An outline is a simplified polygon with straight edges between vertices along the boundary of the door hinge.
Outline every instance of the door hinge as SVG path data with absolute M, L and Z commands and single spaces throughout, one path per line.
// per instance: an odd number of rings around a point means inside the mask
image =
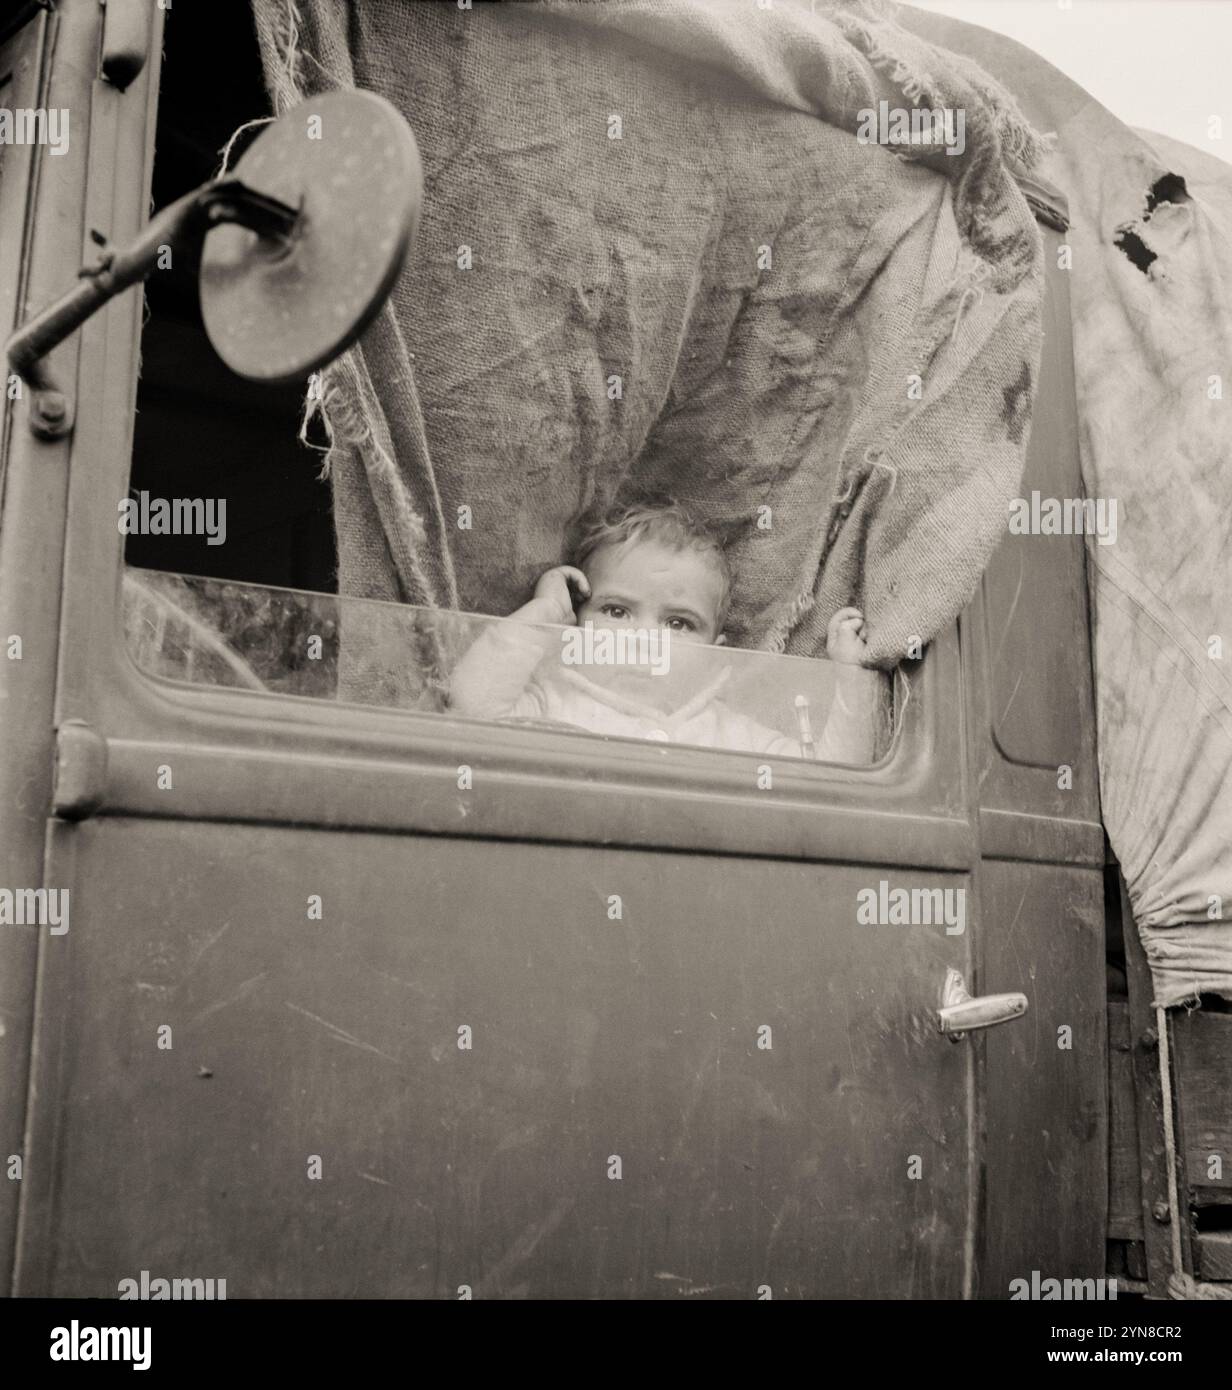
M 121 91 L 125 90 L 143 70 L 148 60 L 151 40 L 151 0 L 102 0 L 105 6 L 101 68 L 104 79 Z
M 56 756 L 53 782 L 52 811 L 56 817 L 69 820 L 81 820 L 94 814 L 103 802 L 106 786 L 108 752 L 106 740 L 84 721 L 70 720 L 61 725 L 56 734 Z

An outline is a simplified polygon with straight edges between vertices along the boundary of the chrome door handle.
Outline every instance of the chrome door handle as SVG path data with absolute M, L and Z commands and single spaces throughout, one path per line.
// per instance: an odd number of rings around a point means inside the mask
M 972 997 L 967 990 L 963 976 L 958 970 L 950 969 L 947 973 L 937 1017 L 939 1031 L 953 1041 L 959 1041 L 970 1031 L 992 1027 L 1025 1015 L 1028 1008 L 1028 999 L 1023 993 L 1007 993 Z

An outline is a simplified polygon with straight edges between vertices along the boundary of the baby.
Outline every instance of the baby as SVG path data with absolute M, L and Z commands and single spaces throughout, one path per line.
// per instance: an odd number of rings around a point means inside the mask
M 814 748 L 757 723 L 717 698 L 730 672 L 724 668 L 699 690 L 694 679 L 684 700 L 678 698 L 706 654 L 703 644 L 721 646 L 733 581 L 721 540 L 676 503 L 619 506 L 588 526 L 574 552 L 574 564 L 552 567 L 538 580 L 533 598 L 510 616 L 517 622 L 494 623 L 457 664 L 451 684 L 451 706 L 461 714 L 490 719 L 524 718 L 558 722 L 597 733 L 797 758 L 809 754 L 824 761 L 867 762 L 874 756 L 868 674 L 859 669 L 867 648 L 862 613 L 846 607 L 832 617 L 827 632 L 827 657 L 837 664 L 835 697 L 823 731 Z M 602 684 L 561 659 L 549 660 L 556 634 L 538 633 L 519 624 L 547 624 L 607 629 L 657 644 L 664 632 L 675 681 L 657 681 L 648 663 L 632 662 Z

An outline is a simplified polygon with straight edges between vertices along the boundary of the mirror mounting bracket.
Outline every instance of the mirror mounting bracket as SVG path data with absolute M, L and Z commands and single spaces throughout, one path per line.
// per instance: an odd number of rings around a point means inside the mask
M 204 330 L 220 359 L 238 375 L 268 384 L 297 382 L 350 348 L 379 313 L 402 270 L 417 228 L 423 197 L 422 165 L 412 131 L 395 106 L 373 92 L 341 90 L 321 94 L 268 124 L 227 175 L 198 187 L 160 211 L 127 246 L 114 249 L 100 232 L 91 233 L 100 254 L 79 272 L 77 285 L 21 326 L 5 345 L 10 372 L 32 389 L 28 425 L 40 439 L 61 439 L 74 428 L 74 401 L 52 376 L 47 355 L 111 299 L 150 277 L 175 252 L 201 247 L 199 282 Z M 303 118 L 309 105 L 307 137 Z
M 61 439 L 72 430 L 74 419 L 73 400 L 57 383 L 46 362 L 47 355 L 111 299 L 150 277 L 168 250 L 173 254 L 200 242 L 213 227 L 230 222 L 254 231 L 276 256 L 279 242 L 290 245 L 300 210 L 251 187 L 235 176 L 226 176 L 201 186 L 172 203 L 155 216 L 126 248 L 112 248 L 98 232 L 91 234 L 101 249 L 97 261 L 80 269 L 76 286 L 32 318 L 12 335 L 5 346 L 9 369 L 33 391 L 28 423 L 35 436 L 49 440 Z

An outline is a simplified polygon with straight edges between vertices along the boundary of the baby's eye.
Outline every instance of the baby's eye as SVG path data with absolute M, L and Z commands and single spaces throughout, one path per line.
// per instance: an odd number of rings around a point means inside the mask
M 666 625 L 669 630 L 690 632 L 695 630 L 695 624 L 689 619 L 682 617 L 673 617 L 668 619 Z
M 616 620 L 620 620 L 629 616 L 628 610 L 624 606 L 617 604 L 605 604 L 600 608 L 603 614 Z

